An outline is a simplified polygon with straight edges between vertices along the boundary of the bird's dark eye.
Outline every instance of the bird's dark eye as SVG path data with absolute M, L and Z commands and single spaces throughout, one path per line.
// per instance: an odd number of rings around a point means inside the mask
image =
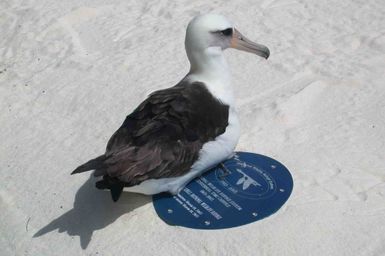
M 231 36 L 233 32 L 233 29 L 231 28 L 227 28 L 227 29 L 220 31 L 223 35 L 227 36 Z

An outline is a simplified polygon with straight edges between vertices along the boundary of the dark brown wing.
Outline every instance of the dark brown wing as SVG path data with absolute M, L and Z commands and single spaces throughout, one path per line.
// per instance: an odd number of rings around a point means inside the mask
M 152 179 L 181 176 L 190 170 L 191 165 L 197 160 L 200 150 L 205 143 L 214 139 L 219 135 L 225 132 L 228 122 L 229 106 L 221 103 L 209 92 L 204 84 L 197 82 L 192 83 L 182 82 L 174 87 L 154 92 L 127 117 L 122 125 L 109 140 L 105 154 L 78 167 L 73 173 L 94 169 L 96 176 L 104 175 L 104 179 L 96 184 L 100 188 L 117 188 L 120 192 L 122 186 L 131 186 L 136 185 L 147 179 Z
M 122 125 L 111 138 L 107 145 L 106 155 L 109 158 L 105 161 L 107 174 L 112 177 L 116 177 L 130 185 L 135 185 L 147 179 L 154 179 L 164 177 L 173 177 L 185 174 L 197 158 L 200 150 L 204 143 L 214 139 L 225 131 L 228 124 L 228 106 L 223 104 L 213 97 L 203 83 L 190 83 L 185 82 L 171 88 L 154 92 L 132 113 L 128 116 Z

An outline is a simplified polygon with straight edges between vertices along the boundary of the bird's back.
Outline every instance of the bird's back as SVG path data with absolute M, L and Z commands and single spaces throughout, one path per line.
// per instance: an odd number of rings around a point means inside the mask
M 189 171 L 193 163 L 198 159 L 199 153 L 205 143 L 213 140 L 225 131 L 228 124 L 229 106 L 221 103 L 209 92 L 203 83 L 182 81 L 174 87 L 154 92 L 131 113 L 126 118 L 121 127 L 113 134 L 107 145 L 106 153 L 89 167 L 95 170 L 95 176 L 103 176 L 103 180 L 96 185 L 100 188 L 109 188 L 113 186 L 132 186 L 137 185 L 146 180 L 180 176 Z M 86 170 L 80 166 L 81 172 Z

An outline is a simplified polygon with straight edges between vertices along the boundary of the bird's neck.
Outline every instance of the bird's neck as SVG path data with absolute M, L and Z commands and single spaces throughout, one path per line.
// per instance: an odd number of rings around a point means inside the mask
M 231 85 L 231 77 L 227 62 L 224 57 L 223 53 L 221 49 L 216 47 L 212 47 L 202 51 L 193 51 L 188 53 L 188 57 L 190 62 L 190 70 L 186 78 L 192 81 L 199 81 L 204 83 L 207 87 L 210 92 L 221 101 L 229 105 L 233 105 L 233 91 Z

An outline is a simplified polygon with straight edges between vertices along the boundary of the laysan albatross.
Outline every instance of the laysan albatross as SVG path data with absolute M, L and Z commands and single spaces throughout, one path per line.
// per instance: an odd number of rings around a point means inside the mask
M 98 189 L 110 189 L 113 201 L 117 201 L 123 190 L 150 195 L 166 191 L 176 195 L 188 182 L 231 156 L 239 138 L 240 132 L 239 123 L 235 109 L 228 65 L 224 57 L 223 51 L 228 48 L 233 48 L 256 54 L 267 59 L 270 54 L 268 47 L 253 42 L 244 37 L 225 17 L 214 14 L 197 15 L 188 25 L 185 40 L 185 46 L 190 65 L 190 72 L 175 86 L 153 92 L 130 114 L 126 118 L 122 125 L 112 136 L 108 142 L 106 151 L 103 155 L 91 160 L 75 169 L 72 174 L 93 170 L 96 177 L 102 176 L 101 180 L 95 183 Z

